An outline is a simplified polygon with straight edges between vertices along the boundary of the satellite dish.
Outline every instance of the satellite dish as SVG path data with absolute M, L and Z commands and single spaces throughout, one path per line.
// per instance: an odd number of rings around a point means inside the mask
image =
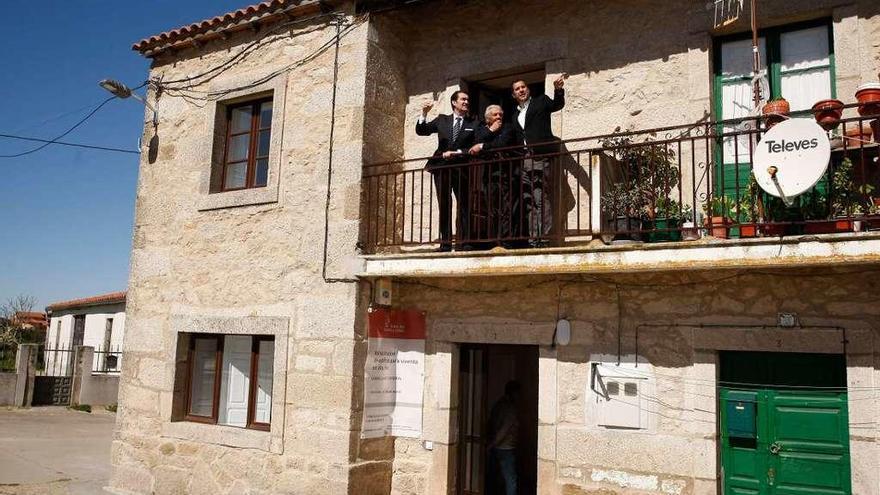
M 783 199 L 787 204 L 791 204 L 791 199 L 810 190 L 823 176 L 827 168 L 830 157 L 830 142 L 824 130 L 813 119 L 790 119 L 776 125 L 764 134 L 757 146 L 753 159 L 753 172 L 759 186 L 769 194 Z

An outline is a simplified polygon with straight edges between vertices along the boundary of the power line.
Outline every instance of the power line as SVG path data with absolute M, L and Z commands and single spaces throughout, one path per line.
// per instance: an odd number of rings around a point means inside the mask
M 90 112 L 78 122 L 61 134 L 39 146 L 30 150 L 15 154 L 7 155 L 0 155 L 0 158 L 15 158 L 31 154 L 39 151 L 56 142 L 70 133 L 88 120 L 104 106 L 112 100 L 116 98 L 116 96 L 110 96 L 98 105 Z
M 125 149 L 78 143 L 74 143 L 54 140 L 50 140 L 37 138 L 0 133 L 0 138 L 16 139 L 25 141 L 45 143 L 49 144 L 74 147 L 88 149 L 117 152 L 132 154 L 140 154 L 139 151 Z

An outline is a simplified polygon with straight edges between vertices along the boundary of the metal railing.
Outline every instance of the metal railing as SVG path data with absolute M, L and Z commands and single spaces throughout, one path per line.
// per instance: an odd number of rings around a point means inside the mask
M 75 362 L 75 348 L 60 346 L 54 348 L 43 345 L 40 345 L 37 351 L 35 361 L 35 376 L 49 376 L 64 377 L 73 375 Z
M 117 345 L 106 348 L 100 347 L 95 348 L 93 357 L 92 370 L 93 373 L 119 373 L 121 369 L 122 354 L 122 347 Z
M 514 248 L 572 244 L 598 238 L 611 242 L 694 240 L 703 236 L 734 238 L 828 233 L 880 227 L 880 177 L 877 144 L 870 135 L 872 122 L 880 140 L 880 115 L 844 118 L 829 134 L 832 145 L 831 162 L 822 180 L 812 191 L 799 197 L 792 206 L 763 192 L 751 176 L 751 164 L 758 143 L 766 130 L 759 118 L 746 118 L 600 135 L 552 143 L 551 153 L 546 144 L 535 146 L 543 152 L 517 147 L 425 169 L 427 157 L 364 165 L 362 205 L 365 209 L 361 235 L 366 252 L 428 248 L 489 249 L 497 245 Z M 846 137 L 851 130 L 864 128 L 868 134 Z M 808 110 L 799 116 L 813 119 Z

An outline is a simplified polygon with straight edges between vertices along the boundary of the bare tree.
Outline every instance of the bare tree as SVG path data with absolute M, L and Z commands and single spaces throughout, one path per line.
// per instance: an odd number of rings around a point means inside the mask
M 36 304 L 36 298 L 30 295 L 20 294 L 9 298 L 0 307 L 0 345 L 17 345 L 21 343 L 27 334 L 29 329 L 25 324 L 24 313 L 32 312 Z

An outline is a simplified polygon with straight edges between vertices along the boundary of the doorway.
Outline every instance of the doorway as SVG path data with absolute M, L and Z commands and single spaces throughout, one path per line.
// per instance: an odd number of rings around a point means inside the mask
M 512 95 L 512 83 L 517 80 L 524 80 L 527 84 L 533 97 L 545 94 L 545 85 L 546 71 L 542 65 L 492 73 L 464 79 L 470 98 L 471 106 L 478 120 L 483 121 L 486 108 L 494 103 L 503 107 L 505 123 L 512 122 L 517 104 Z
M 459 372 L 459 422 L 457 495 L 488 495 L 503 494 L 503 483 L 496 459 L 491 459 L 487 446 L 491 440 L 493 408 L 503 398 L 507 384 L 512 381 L 519 383 L 519 395 L 515 405 L 518 424 L 515 449 L 518 495 L 535 495 L 537 487 L 538 366 L 538 346 L 510 345 L 462 345 Z
M 720 403 L 721 451 L 724 493 L 768 495 L 806 493 L 821 493 L 827 495 L 851 495 L 850 463 L 845 355 L 750 352 L 730 352 L 720 353 Z

